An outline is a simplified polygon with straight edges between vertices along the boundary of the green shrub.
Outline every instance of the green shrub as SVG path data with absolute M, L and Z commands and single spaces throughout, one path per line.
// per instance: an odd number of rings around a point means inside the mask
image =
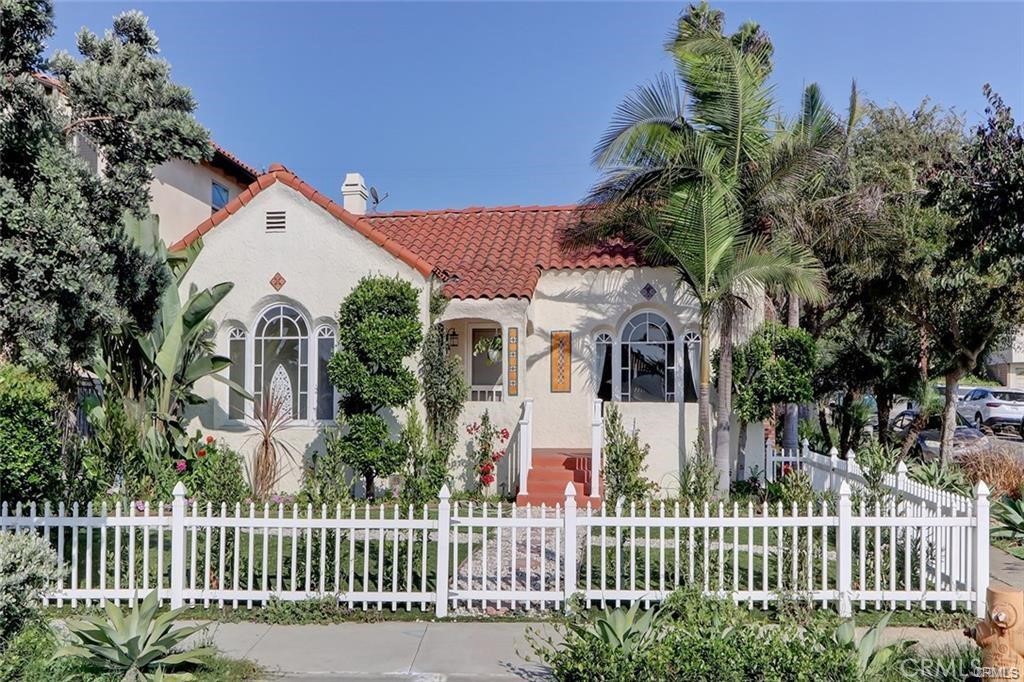
M 670 595 L 657 617 L 620 614 L 617 618 L 625 627 L 618 629 L 633 635 L 624 637 L 606 636 L 613 628 L 601 624 L 615 614 L 571 623 L 555 636 L 541 637 L 531 632 L 528 639 L 535 655 L 551 668 L 554 679 L 564 682 L 591 680 L 639 680 L 710 682 L 746 682 L 750 680 L 828 680 L 832 682 L 856 681 L 861 679 L 856 650 L 840 644 L 831 628 L 756 625 L 744 611 L 729 600 L 706 599 L 697 592 L 683 591 Z M 631 642 L 633 646 L 622 646 L 623 641 Z
M 50 626 L 40 618 L 31 621 L 9 640 L 5 648 L 0 651 L 0 680 L 24 682 L 50 682 L 54 680 L 66 680 L 89 679 L 81 675 L 81 667 L 74 662 L 64 659 L 53 659 L 59 644 L 57 636 Z
M 304 466 L 301 486 L 298 497 L 299 504 L 311 504 L 316 508 L 326 504 L 329 511 L 335 509 L 338 504 L 346 505 L 351 502 L 350 484 L 348 478 L 348 468 L 342 459 L 340 448 L 333 443 L 338 437 L 334 430 L 326 432 L 327 445 L 324 451 L 314 453 L 311 460 Z
M 242 459 L 238 452 L 210 436 L 204 437 L 199 433 L 190 445 L 186 465 L 186 471 L 182 479 L 190 496 L 195 498 L 200 504 L 212 503 L 216 509 L 223 503 L 227 504 L 229 509 L 251 497 L 252 493 L 244 474 Z
M 55 419 L 57 404 L 55 400 L 56 388 L 52 383 L 35 377 L 22 367 L 9 364 L 0 364 L 0 489 L 7 500 L 16 495 L 18 500 L 57 500 L 61 493 L 61 448 L 60 435 Z
M 605 414 L 605 437 L 603 471 L 605 498 L 615 505 L 620 498 L 624 498 L 626 504 L 641 501 L 654 490 L 655 485 L 642 476 L 649 453 L 649 446 L 640 442 L 638 430 L 626 431 L 619 408 L 613 403 L 608 403 Z
M 795 502 L 798 511 L 805 511 L 808 502 L 813 502 L 817 497 L 808 473 L 800 470 L 789 470 L 779 480 L 769 483 L 767 487 L 767 500 L 773 504 L 781 503 L 785 512 L 789 512 Z
M 47 541 L 31 533 L 18 533 L 2 532 L 0 536 L 0 645 L 18 631 L 32 613 L 33 604 L 44 590 L 60 577 L 61 570 L 57 565 L 57 558 Z

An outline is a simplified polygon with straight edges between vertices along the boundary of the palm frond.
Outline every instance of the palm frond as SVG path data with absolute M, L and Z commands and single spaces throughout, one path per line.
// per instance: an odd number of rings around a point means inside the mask
M 661 73 L 651 82 L 634 90 L 617 108 L 609 127 L 600 140 L 593 153 L 592 163 L 599 168 L 630 165 L 651 154 L 652 150 L 672 147 L 674 137 L 691 129 L 685 119 L 684 106 L 675 82 L 671 76 Z
M 770 242 L 761 237 L 754 237 L 746 241 L 737 251 L 736 258 L 731 264 L 730 270 L 721 276 L 722 287 L 729 287 L 731 291 L 744 290 L 755 290 L 759 288 L 773 288 L 794 294 L 811 303 L 824 301 L 826 291 L 824 271 L 820 262 L 807 247 L 790 240 L 776 239 Z

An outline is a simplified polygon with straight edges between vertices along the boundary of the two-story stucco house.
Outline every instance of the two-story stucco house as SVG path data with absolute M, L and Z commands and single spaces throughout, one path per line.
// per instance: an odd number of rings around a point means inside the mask
M 291 446 L 307 456 L 323 447 L 322 430 L 336 419 L 337 400 L 325 368 L 335 345 L 337 307 L 362 277 L 377 274 L 405 278 L 420 291 L 423 322 L 427 324 L 429 291 L 438 286 L 451 299 L 443 315 L 451 352 L 461 359 L 471 388 L 461 423 L 472 424 L 486 409 L 496 425 L 512 431 L 512 440 L 497 481 L 502 492 L 520 492 L 520 502 L 561 501 L 567 480 L 574 481 L 580 498 L 601 492 L 590 484 L 590 469 L 600 455 L 602 403 L 614 401 L 651 449 L 646 475 L 669 490 L 697 437 L 697 362 L 700 346 L 695 305 L 670 268 L 645 267 L 635 250 L 618 244 L 569 254 L 560 247 L 560 232 L 579 215 L 573 206 L 517 206 L 367 214 L 367 190 L 361 175 L 349 173 L 337 202 L 277 163 L 184 234 L 160 220 L 166 240 L 178 249 L 201 238 L 204 247 L 184 286 L 231 281 L 236 286 L 215 311 L 218 347 L 233 360 L 229 378 L 245 386 L 257 401 L 272 390 L 284 390 L 291 402 L 292 427 L 285 434 Z M 196 427 L 223 438 L 244 453 L 253 448 L 253 403 L 210 379 L 197 388 L 211 400 L 197 413 Z M 761 426 L 750 426 L 748 462 L 763 456 Z M 457 452 L 456 475 L 465 484 L 471 477 L 464 441 Z M 502 341 L 501 355 L 473 352 L 480 340 L 498 336 Z

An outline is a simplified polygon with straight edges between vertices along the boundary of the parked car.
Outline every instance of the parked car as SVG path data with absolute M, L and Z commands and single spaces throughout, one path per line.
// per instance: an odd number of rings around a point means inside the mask
M 942 422 L 942 415 L 932 415 L 928 420 L 923 430 L 919 432 L 914 446 L 911 452 L 912 456 L 927 461 L 938 457 L 940 453 Z M 985 433 L 973 426 L 957 413 L 957 422 L 953 437 L 953 458 L 972 450 L 985 447 L 990 443 Z M 889 424 L 891 439 L 902 442 L 919 413 L 915 408 L 901 411 Z
M 994 430 L 1017 431 L 1024 419 L 1024 391 L 999 387 L 979 387 L 966 394 L 957 404 L 957 412 L 967 420 L 974 424 L 976 428 L 989 427 Z

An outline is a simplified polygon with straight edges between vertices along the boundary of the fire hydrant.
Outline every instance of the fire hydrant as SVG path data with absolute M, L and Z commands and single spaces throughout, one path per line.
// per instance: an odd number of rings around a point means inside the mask
M 971 637 L 982 649 L 980 679 L 995 682 L 1007 682 L 1024 680 L 1024 610 L 1024 592 L 1016 590 L 989 587 L 987 591 L 987 618 L 979 622 L 975 627 L 965 631 L 965 635 Z

